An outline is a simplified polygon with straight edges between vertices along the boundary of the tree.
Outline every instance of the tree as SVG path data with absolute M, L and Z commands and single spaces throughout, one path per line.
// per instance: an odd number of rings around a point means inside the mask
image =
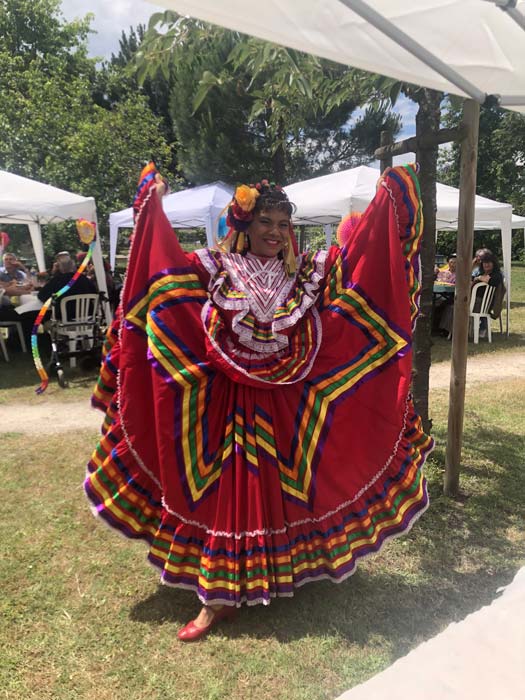
M 49 75 L 55 73 L 58 61 L 63 72 L 72 76 L 81 69 L 94 64 L 87 59 L 86 41 L 92 16 L 88 15 L 83 19 L 65 23 L 60 13 L 61 0 L 3 0 L 0 9 L 0 52 L 21 59 L 23 67 L 27 68 L 37 60 L 41 69 Z
M 171 161 L 171 154 L 157 119 L 150 109 L 144 96 L 132 91 L 122 94 L 118 102 L 101 106 L 95 103 L 93 95 L 96 71 L 95 61 L 86 57 L 85 41 L 89 25 L 89 17 L 79 22 L 65 23 L 58 12 L 59 3 L 52 0 L 39 0 L 32 2 L 10 0 L 3 4 L 0 13 L 0 92 L 2 96 L 0 103 L 0 168 L 96 198 L 102 236 L 107 230 L 107 213 L 131 203 L 140 169 L 145 161 L 155 156 L 163 168 Z M 69 246 L 71 227 L 63 226 L 48 230 L 47 240 L 55 249 Z
M 501 109 L 495 106 L 491 107 L 482 106 L 480 110 L 480 119 L 477 182 L 477 192 L 481 195 L 502 202 L 508 202 L 513 205 L 515 213 L 525 216 L 525 115 Z M 439 163 L 439 180 L 448 184 L 458 187 L 459 179 L 459 145 L 453 145 L 441 155 Z M 475 232 L 475 247 L 488 247 L 501 258 L 501 232 Z M 455 126 L 459 123 L 461 115 L 456 100 L 448 100 L 444 116 L 444 123 L 448 126 Z M 522 237 L 513 237 L 513 256 L 517 256 L 522 247 Z
M 163 135 L 166 142 L 170 146 L 171 156 L 164 164 L 167 172 L 173 175 L 178 174 L 178 166 L 176 144 L 173 124 L 169 107 L 171 87 L 169 80 L 160 73 L 139 83 L 133 65 L 134 57 L 143 39 L 145 32 L 145 26 L 141 24 L 136 27 L 130 27 L 128 32 L 122 31 L 119 41 L 119 52 L 112 55 L 110 61 L 104 61 L 97 71 L 94 89 L 94 99 L 97 104 L 107 109 L 112 109 L 120 102 L 128 99 L 133 95 L 143 96 L 147 102 L 149 109 L 157 118 L 157 127 Z
M 346 167 L 370 159 L 379 138 L 377 131 L 373 145 L 372 131 L 366 124 L 388 124 L 396 132 L 400 123 L 383 105 L 368 109 L 358 123 L 353 135 L 348 123 L 353 110 L 364 101 L 365 75 L 339 65 L 178 15 L 172 12 L 152 16 L 145 39 L 136 55 L 138 74 L 141 80 L 161 73 L 172 81 L 171 113 L 178 140 L 178 150 L 181 167 L 187 177 L 199 182 L 215 179 L 251 179 L 254 173 L 266 174 L 283 183 L 338 167 Z M 166 30 L 160 33 L 155 26 L 160 23 Z

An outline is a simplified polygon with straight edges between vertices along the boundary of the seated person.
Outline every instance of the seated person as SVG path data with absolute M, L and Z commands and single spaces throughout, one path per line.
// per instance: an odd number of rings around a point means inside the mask
M 476 250 L 472 264 L 472 271 L 471 275 L 472 279 L 473 279 L 481 274 L 481 260 L 483 256 L 487 255 L 492 256 L 492 252 L 487 248 L 483 248 Z
M 503 283 L 503 277 L 501 273 L 497 259 L 491 252 L 481 254 L 479 274 L 473 278 L 472 283 L 474 285 L 479 282 L 484 282 L 496 288 Z M 453 313 L 453 307 L 447 307 L 442 316 L 440 322 L 440 329 L 448 332 L 449 338 L 452 331 Z M 477 290 L 473 311 L 479 311 L 481 304 L 482 297 L 484 293 L 484 288 Z M 487 318 L 481 318 L 480 323 L 480 337 L 484 337 L 487 333 Z
M 498 287 L 503 281 L 503 277 L 499 267 L 498 261 L 494 255 L 489 251 L 481 255 L 480 261 L 480 265 L 477 276 L 473 276 L 473 283 L 482 282 L 489 284 L 489 286 Z
M 76 271 L 76 266 L 69 253 L 63 252 L 57 255 L 53 268 L 51 279 L 38 291 L 38 298 L 43 302 L 64 287 L 71 279 Z M 82 294 L 98 294 L 97 288 L 93 281 L 81 274 L 80 276 L 71 288 L 63 295 L 60 298 Z M 57 304 L 55 311 L 56 318 L 61 320 L 60 304 Z
M 27 271 L 25 267 L 15 254 L 7 251 L 3 256 L 3 265 L 0 269 L 0 282 L 11 283 L 21 283 L 27 281 Z
M 23 294 L 30 294 L 33 288 L 30 282 L 19 277 L 19 281 L 5 281 L 0 278 L 0 322 L 12 322 L 21 323 L 26 343 L 30 343 L 32 327 L 35 319 L 38 312 L 29 312 L 22 314 L 17 314 L 12 298 L 16 298 Z
M 435 268 L 435 281 L 438 283 L 455 285 L 456 281 L 456 265 L 457 257 L 456 252 L 452 254 L 447 257 L 447 265 L 441 268 Z

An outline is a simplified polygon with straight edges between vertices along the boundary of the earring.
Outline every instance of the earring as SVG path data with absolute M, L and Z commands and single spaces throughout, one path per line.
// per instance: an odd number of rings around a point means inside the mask
M 287 272 L 289 276 L 293 276 L 296 271 L 296 259 L 293 245 L 289 233 L 288 235 L 288 239 L 284 245 L 285 253 L 284 257 L 284 261 Z
M 242 253 L 244 250 L 246 242 L 245 239 L 245 233 L 241 231 L 242 232 L 238 232 L 236 241 L 235 250 L 236 253 Z

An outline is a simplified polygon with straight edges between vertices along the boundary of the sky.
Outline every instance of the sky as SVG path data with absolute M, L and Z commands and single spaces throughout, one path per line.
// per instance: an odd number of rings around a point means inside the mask
M 95 16 L 90 26 L 97 32 L 90 35 L 89 44 L 89 54 L 94 57 L 109 58 L 112 53 L 117 53 L 122 30 L 129 31 L 130 25 L 134 27 L 141 23 L 147 24 L 149 18 L 154 12 L 163 11 L 165 8 L 143 0 L 88 0 L 62 0 L 62 12 L 67 20 L 83 17 L 89 12 Z M 401 96 L 396 103 L 395 110 L 402 116 L 403 122 L 402 129 L 397 138 L 401 139 L 406 138 L 415 134 L 415 114 L 417 110 L 417 105 Z M 393 162 L 407 162 L 408 154 L 397 158 Z
M 119 40 L 122 30 L 128 31 L 130 26 L 134 27 L 141 23 L 146 24 L 153 13 L 165 10 L 161 6 L 141 0 L 88 0 L 62 0 L 62 13 L 68 21 L 85 16 L 89 12 L 95 16 L 90 26 L 97 32 L 91 35 L 89 42 L 89 52 L 91 56 L 109 58 L 112 53 L 118 53 Z

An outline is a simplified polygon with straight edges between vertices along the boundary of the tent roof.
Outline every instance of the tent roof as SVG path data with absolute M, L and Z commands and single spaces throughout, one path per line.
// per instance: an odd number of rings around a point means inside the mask
M 91 197 L 83 197 L 55 187 L 0 170 L 0 222 L 27 224 L 35 222 L 42 224 L 57 222 L 69 219 L 84 218 L 91 220 L 96 220 L 96 209 L 95 200 Z
M 512 218 L 512 229 L 519 229 L 524 228 L 525 230 L 525 217 L 522 217 L 517 215 L 513 215 Z
M 322 0 L 267 0 L 257 5 L 257 12 L 247 12 L 243 0 L 152 0 L 151 1 L 203 20 L 341 63 L 403 81 L 463 96 L 468 95 L 482 103 L 486 95 L 500 95 L 502 106 L 525 113 L 525 0 L 518 0 L 515 8 L 501 0 L 420 0 L 410 3 L 404 0 Z
M 376 191 L 376 184 L 380 174 L 380 170 L 366 166 L 360 166 L 355 168 L 341 171 L 290 185 L 284 189 L 297 208 L 294 218 L 295 224 L 319 224 L 336 223 L 344 216 L 352 211 L 364 211 L 372 199 Z M 442 229 L 456 229 L 458 220 L 459 190 L 437 182 L 437 228 Z M 475 202 L 475 227 L 480 228 L 497 228 L 502 221 L 510 218 L 512 208 L 510 204 L 497 202 L 478 195 Z
M 181 228 L 203 227 L 207 224 L 210 214 L 216 216 L 231 200 L 234 188 L 219 181 L 214 183 L 172 193 L 162 199 L 163 208 L 170 222 Z M 110 214 L 110 228 L 133 227 L 133 209 L 129 208 L 124 210 Z

